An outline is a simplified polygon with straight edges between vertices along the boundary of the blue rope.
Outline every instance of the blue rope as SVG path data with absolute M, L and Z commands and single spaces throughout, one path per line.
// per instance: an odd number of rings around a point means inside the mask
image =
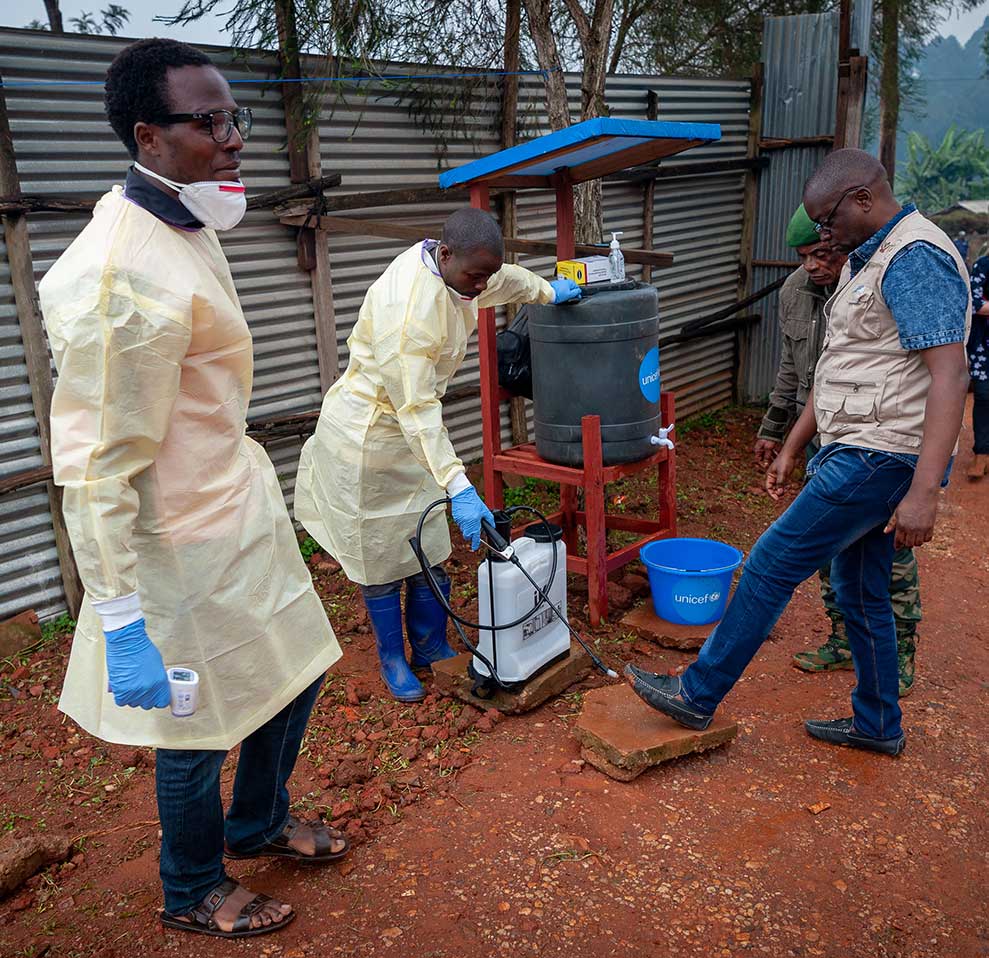
M 228 84 L 266 84 L 327 82 L 334 83 L 364 83 L 380 81 L 400 81 L 433 80 L 519 76 L 542 76 L 545 80 L 550 72 L 562 72 L 558 67 L 551 70 L 508 71 L 490 71 L 470 73 L 420 75 L 382 75 L 335 77 L 325 77 L 228 79 Z M 34 80 L 12 81 L 0 79 L 0 88 L 13 89 L 39 87 L 84 86 L 104 86 L 104 80 Z

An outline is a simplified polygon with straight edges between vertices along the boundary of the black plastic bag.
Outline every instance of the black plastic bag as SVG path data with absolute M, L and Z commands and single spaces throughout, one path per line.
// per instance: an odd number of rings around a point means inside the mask
M 516 395 L 532 399 L 532 377 L 530 340 L 528 330 L 527 308 L 523 306 L 509 327 L 497 334 L 496 341 L 498 376 L 501 387 Z

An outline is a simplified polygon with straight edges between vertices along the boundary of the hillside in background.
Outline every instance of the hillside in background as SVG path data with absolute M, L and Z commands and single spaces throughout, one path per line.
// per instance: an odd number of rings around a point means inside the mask
M 917 66 L 917 89 L 921 102 L 905 109 L 901 116 L 898 144 L 898 163 L 906 160 L 906 140 L 908 132 L 915 130 L 925 136 L 934 145 L 938 145 L 952 123 L 965 130 L 984 129 L 989 135 L 989 81 L 986 77 L 986 62 L 982 49 L 983 39 L 989 31 L 989 16 L 980 28 L 963 47 L 954 36 L 937 39 L 927 46 Z

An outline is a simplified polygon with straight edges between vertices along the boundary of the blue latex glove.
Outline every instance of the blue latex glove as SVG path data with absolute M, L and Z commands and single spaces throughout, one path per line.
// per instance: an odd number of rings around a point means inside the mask
M 480 544 L 481 522 L 484 518 L 494 526 L 494 516 L 471 485 L 451 498 L 453 518 L 458 525 L 465 540 L 469 541 L 473 551 L 477 550 Z
M 171 700 L 169 683 L 160 653 L 147 635 L 145 622 L 143 618 L 119 629 L 105 632 L 106 644 L 106 659 L 110 686 L 117 706 L 139 707 L 146 710 L 169 707 Z
M 571 279 L 558 279 L 550 282 L 555 294 L 554 305 L 558 305 L 566 302 L 580 299 L 582 294 L 581 287 Z

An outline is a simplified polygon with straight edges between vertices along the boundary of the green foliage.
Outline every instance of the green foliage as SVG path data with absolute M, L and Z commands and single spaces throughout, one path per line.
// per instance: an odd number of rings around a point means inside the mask
M 558 484 L 545 480 L 527 477 L 522 485 L 517 487 L 506 486 L 504 490 L 504 499 L 506 507 L 521 505 L 531 506 L 544 511 L 547 504 L 555 500 L 558 495 Z M 526 515 L 526 521 L 535 521 L 533 517 Z
M 106 34 L 115 36 L 119 33 L 130 19 L 129 11 L 116 3 L 110 3 L 97 15 L 83 10 L 79 16 L 71 18 L 70 22 L 78 33 L 87 34 Z
M 321 551 L 320 545 L 311 537 L 307 535 L 300 543 L 300 551 L 305 561 L 308 562 L 314 553 Z
M 676 425 L 674 440 L 678 436 L 682 439 L 694 431 L 713 431 L 719 434 L 725 433 L 725 425 L 723 416 L 724 410 L 717 410 L 700 413 Z
M 897 180 L 896 193 L 900 200 L 914 202 L 923 212 L 936 212 L 946 208 L 963 199 L 974 199 L 989 196 L 989 149 L 986 145 L 984 130 L 965 131 L 951 125 L 940 144 L 935 147 L 923 136 L 916 132 L 910 133 L 907 143 L 908 157 Z
M 71 633 L 75 630 L 77 622 L 71 616 L 66 613 L 55 619 L 44 622 L 41 627 L 43 642 L 47 643 L 63 635 Z
M 697 0 L 687 3 L 657 3 L 650 0 L 617 0 L 615 7 L 616 28 L 610 70 L 614 71 L 674 75 L 711 75 L 748 77 L 754 65 L 761 59 L 763 26 L 766 16 L 819 13 L 834 7 L 828 0 L 755 0 L 742 4 L 729 0 Z

